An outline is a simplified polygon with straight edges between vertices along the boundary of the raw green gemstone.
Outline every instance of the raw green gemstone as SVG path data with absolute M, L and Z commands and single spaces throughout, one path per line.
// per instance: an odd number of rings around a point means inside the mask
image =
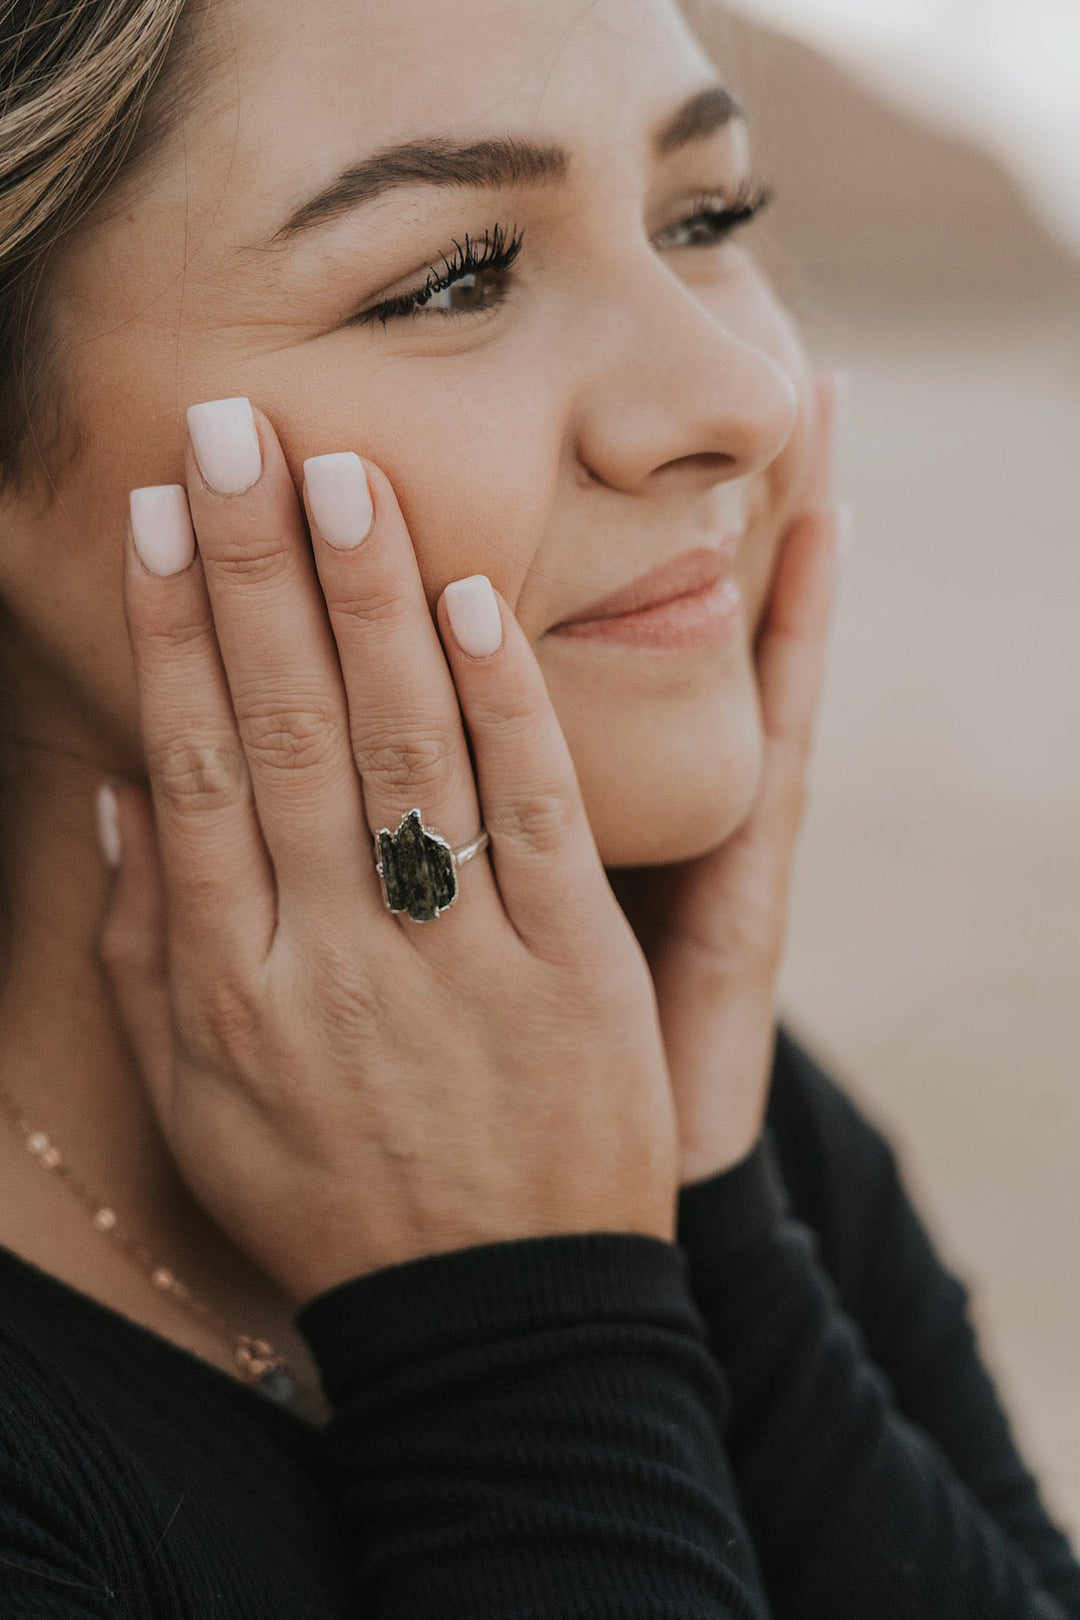
M 457 895 L 457 878 L 450 845 L 438 835 L 429 832 L 422 827 L 420 810 L 414 809 L 404 815 L 395 834 L 384 828 L 377 834 L 384 890 L 389 908 L 395 912 L 406 911 L 414 921 L 432 921 L 455 900 Z

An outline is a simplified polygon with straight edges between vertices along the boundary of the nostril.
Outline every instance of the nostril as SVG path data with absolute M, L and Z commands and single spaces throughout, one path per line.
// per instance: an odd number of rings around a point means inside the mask
M 664 464 L 657 471 L 664 472 L 673 469 L 692 471 L 699 471 L 713 478 L 722 476 L 737 466 L 737 458 L 727 453 L 711 452 L 702 452 L 676 458 Z

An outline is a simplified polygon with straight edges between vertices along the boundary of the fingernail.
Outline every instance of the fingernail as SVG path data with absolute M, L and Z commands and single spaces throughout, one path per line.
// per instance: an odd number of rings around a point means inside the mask
M 228 496 L 240 494 L 251 488 L 260 478 L 262 469 L 261 448 L 251 404 L 247 398 L 233 398 L 197 404 L 187 410 L 188 428 L 199 469 L 207 486 L 216 493 Z
M 132 534 L 137 552 L 145 567 L 153 574 L 167 576 L 181 571 L 190 565 L 195 555 L 195 538 L 185 488 L 181 485 L 143 487 L 131 491 L 129 502 Z
M 488 657 L 499 649 L 502 643 L 502 624 L 499 606 L 489 579 L 483 575 L 473 575 L 447 585 L 444 592 L 451 629 L 461 649 L 474 658 Z
M 116 868 L 120 864 L 122 852 L 120 832 L 118 803 L 115 792 L 107 783 L 102 783 L 97 790 L 96 807 L 99 840 L 104 857 L 109 867 Z
M 854 511 L 853 504 L 849 501 L 842 501 L 837 504 L 836 511 L 836 517 L 839 551 L 842 560 L 846 558 L 851 548 L 854 532 Z
M 370 533 L 374 516 L 373 504 L 365 467 L 360 457 L 352 452 L 339 452 L 308 458 L 303 464 L 310 516 L 321 537 L 335 548 L 348 549 L 359 545 Z

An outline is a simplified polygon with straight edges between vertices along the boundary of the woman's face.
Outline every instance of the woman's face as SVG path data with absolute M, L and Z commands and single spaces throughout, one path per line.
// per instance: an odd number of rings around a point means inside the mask
M 512 605 L 535 650 L 573 754 L 602 857 L 609 867 L 685 858 L 720 843 L 750 811 L 762 751 L 752 643 L 808 449 L 809 383 L 793 327 L 738 242 L 709 239 L 707 208 L 720 209 L 752 174 L 745 129 L 716 99 L 658 139 L 685 101 L 718 81 L 672 0 L 325 0 L 229 0 L 197 23 L 210 68 L 181 123 L 68 252 L 51 294 L 73 449 L 50 465 L 52 495 L 6 510 L 0 590 L 83 701 L 98 732 L 139 771 L 141 755 L 134 680 L 121 600 L 123 536 L 130 487 L 181 481 L 187 405 L 247 394 L 275 423 L 298 483 L 304 457 L 349 448 L 382 466 L 401 500 L 431 606 L 449 580 L 484 571 Z M 733 570 L 746 604 L 735 634 L 705 647 L 657 650 L 556 634 L 553 627 L 658 564 L 694 548 L 726 545 L 741 535 Z M 522 240 L 516 261 L 440 292 L 412 314 L 370 311 L 423 285 L 469 241 Z M 428 140 L 478 149 L 459 158 L 398 158 L 367 179 L 357 167 L 386 147 Z M 544 162 L 496 150 L 506 139 L 544 149 Z M 465 171 L 497 156 L 496 172 L 480 184 Z

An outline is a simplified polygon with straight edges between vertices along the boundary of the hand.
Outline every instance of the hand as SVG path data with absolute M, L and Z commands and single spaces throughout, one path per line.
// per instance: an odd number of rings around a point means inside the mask
M 609 887 L 588 823 L 570 756 L 529 643 L 502 597 L 488 596 L 503 642 L 490 656 L 470 657 L 456 644 L 444 591 L 433 623 L 401 509 L 384 473 L 351 455 L 305 463 L 307 524 L 271 423 L 256 413 L 263 471 L 245 494 L 214 494 L 188 445 L 187 489 L 139 494 L 132 508 L 140 534 L 159 554 L 190 542 L 188 503 L 199 545 L 193 561 L 166 576 L 149 571 L 129 538 L 124 589 L 152 804 L 138 784 L 118 784 L 122 858 L 99 948 L 161 1129 L 182 1176 L 214 1219 L 298 1305 L 343 1280 L 414 1257 L 486 1242 L 566 1232 L 629 1231 L 673 1239 L 678 1188 L 675 1119 L 648 964 Z M 492 847 L 460 869 L 458 900 L 430 923 L 387 911 L 372 855 L 372 832 L 396 826 L 412 806 L 456 848 L 486 823 Z M 370 535 L 350 550 L 329 545 L 323 531 L 360 522 L 366 502 L 365 465 L 375 508 Z
M 730 1169 L 751 1151 L 762 1130 L 775 1043 L 776 990 L 786 934 L 789 880 L 804 807 L 812 734 L 823 679 L 841 539 L 839 514 L 827 507 L 839 399 L 836 380 L 822 379 L 816 384 L 817 430 L 799 513 L 785 534 L 757 645 L 756 658 L 765 750 L 761 788 L 750 816 L 725 844 L 693 860 L 669 866 L 615 871 L 608 877 L 645 951 L 653 978 L 678 1119 L 681 1186 Z

